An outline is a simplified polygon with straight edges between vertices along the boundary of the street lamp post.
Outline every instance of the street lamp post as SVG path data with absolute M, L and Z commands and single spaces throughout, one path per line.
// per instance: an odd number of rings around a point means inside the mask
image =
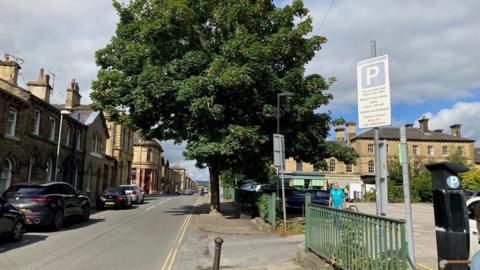
M 56 169 L 55 168 L 54 182 L 56 182 L 57 176 L 59 172 L 59 165 L 58 167 L 60 151 L 61 141 L 61 137 L 63 121 L 63 116 L 66 115 L 70 115 L 71 113 L 71 112 L 67 110 L 63 110 L 59 113 L 61 114 L 60 118 L 60 122 L 59 129 L 57 146 L 56 161 L 55 165 Z
M 282 191 L 282 205 L 284 224 L 285 231 L 287 230 L 286 217 L 285 193 L 284 176 L 284 170 L 285 164 L 284 154 L 285 150 L 282 145 L 281 153 L 282 153 L 281 157 L 280 168 Z M 281 135 L 280 134 L 280 99 L 282 96 L 289 97 L 293 96 L 296 94 L 289 92 L 285 92 L 287 93 L 281 93 L 277 94 L 277 134 Z M 277 180 L 277 197 L 279 193 L 279 185 Z

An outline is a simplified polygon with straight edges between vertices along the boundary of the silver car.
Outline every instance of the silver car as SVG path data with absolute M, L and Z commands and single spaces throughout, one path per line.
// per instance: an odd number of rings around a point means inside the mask
M 139 189 L 136 185 L 132 184 L 130 185 L 120 185 L 121 188 L 124 189 L 126 194 L 131 196 L 132 200 L 133 203 L 142 204 L 144 203 L 144 194 L 143 190 Z

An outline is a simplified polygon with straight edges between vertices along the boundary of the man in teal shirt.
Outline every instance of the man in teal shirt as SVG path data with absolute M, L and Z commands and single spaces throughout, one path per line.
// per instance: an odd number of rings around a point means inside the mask
M 340 190 L 339 187 L 337 183 L 334 183 L 333 185 L 333 189 L 330 190 L 329 207 L 335 208 L 338 209 L 342 209 L 346 208 L 346 201 L 344 192 L 341 188 Z

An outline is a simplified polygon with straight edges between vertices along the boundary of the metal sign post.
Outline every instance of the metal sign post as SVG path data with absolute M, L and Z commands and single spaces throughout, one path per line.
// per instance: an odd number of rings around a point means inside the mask
M 408 253 L 413 265 L 415 265 L 414 243 L 413 240 L 413 229 L 411 207 L 410 191 L 409 182 L 409 175 L 408 154 L 407 139 L 406 132 L 406 128 L 404 124 L 400 128 L 400 138 L 399 157 L 402 168 L 403 180 L 404 200 L 405 214 L 407 235 Z
M 273 135 L 274 145 L 274 165 L 275 167 L 279 167 L 281 176 L 280 178 L 281 182 L 282 196 L 282 210 L 283 214 L 284 226 L 285 231 L 287 231 L 286 211 L 285 192 L 284 174 L 285 160 L 285 151 L 284 136 L 280 134 L 275 134 Z
M 360 128 L 373 128 L 374 136 L 374 161 L 376 192 L 376 210 L 377 215 L 386 215 L 387 206 L 386 201 L 387 194 L 386 179 L 387 174 L 386 169 L 386 154 L 383 161 L 380 155 L 379 131 L 378 127 L 391 125 L 391 113 L 390 90 L 389 76 L 388 55 L 376 57 L 376 43 L 372 40 L 371 47 L 372 58 L 358 62 L 357 65 L 357 93 L 359 125 Z M 381 181 L 383 175 L 385 181 Z

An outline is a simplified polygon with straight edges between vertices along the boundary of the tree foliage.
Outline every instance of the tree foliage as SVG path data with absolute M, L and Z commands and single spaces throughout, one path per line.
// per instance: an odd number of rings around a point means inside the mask
M 127 6 L 114 1 L 114 6 L 120 18 L 115 35 L 106 47 L 96 52 L 97 63 L 101 68 L 93 85 L 92 97 L 96 107 L 113 115 L 117 108 L 126 108 L 130 112 L 121 119 L 134 126 L 146 136 L 163 140 L 187 141 L 185 157 L 197 161 L 197 167 L 209 167 L 212 195 L 211 207 L 219 210 L 218 184 L 220 171 L 230 170 L 249 176 L 270 171 L 266 167 L 270 166 L 272 153 L 272 134 L 276 132 L 276 95 L 282 92 L 293 92 L 296 96 L 282 99 L 281 116 L 282 127 L 281 132 L 286 137 L 286 155 L 322 166 L 324 158 L 334 156 L 347 163 L 355 163 L 355 153 L 353 149 L 327 143 L 325 139 L 332 119 L 328 113 L 313 113 L 318 108 L 329 103 L 333 96 L 326 91 L 334 79 L 326 79 L 318 74 L 304 75 L 305 66 L 326 41 L 324 37 L 309 34 L 312 30 L 312 20 L 302 2 L 297 0 L 282 8 L 276 8 L 271 0 L 132 0 Z

